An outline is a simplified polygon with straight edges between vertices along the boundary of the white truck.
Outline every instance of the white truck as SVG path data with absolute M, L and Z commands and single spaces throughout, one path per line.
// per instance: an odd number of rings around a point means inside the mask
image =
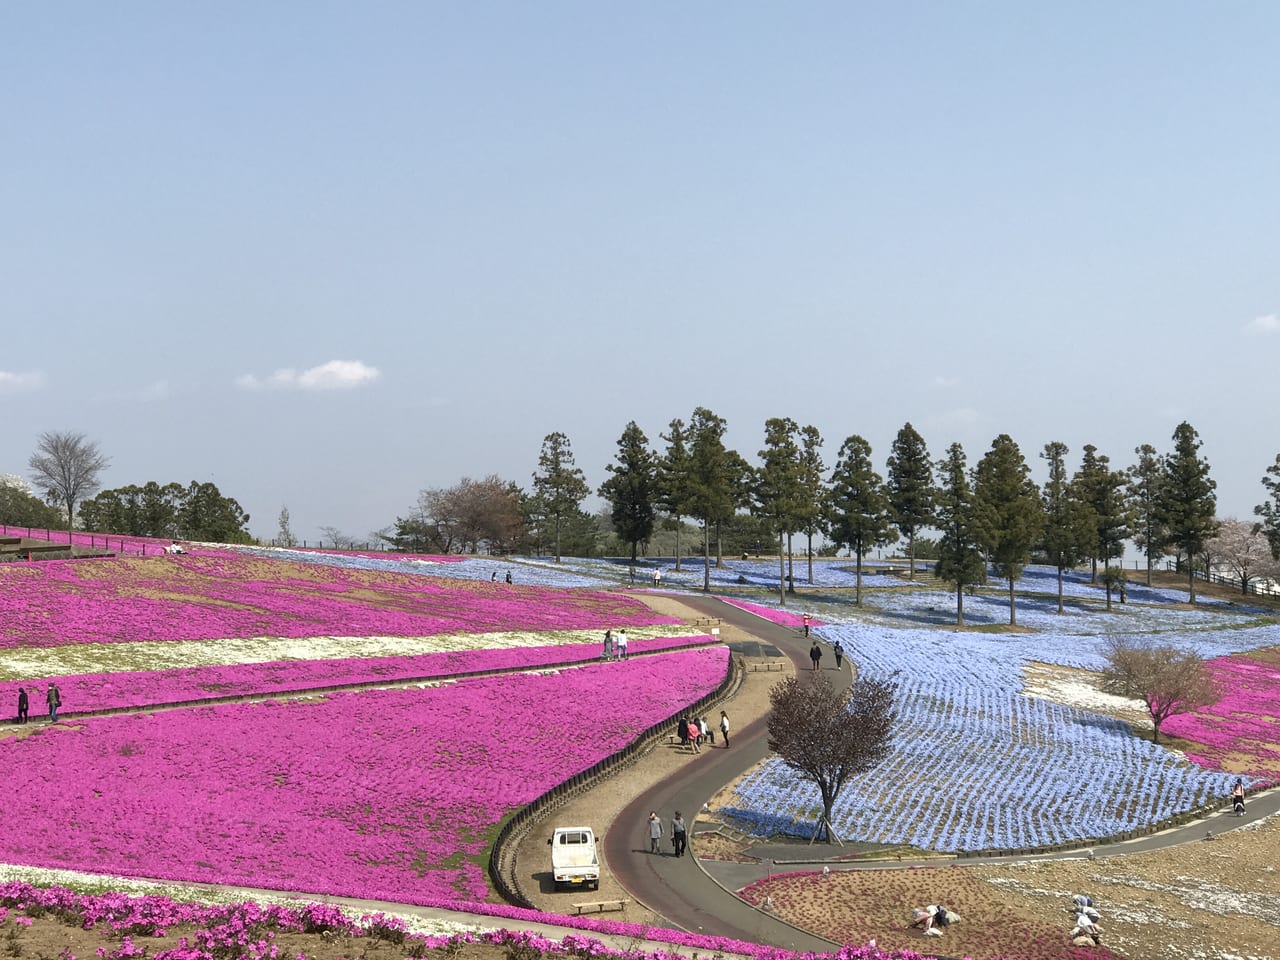
M 557 827 L 548 843 L 552 846 L 551 861 L 554 888 L 558 890 L 565 886 L 599 889 L 600 870 L 596 839 L 592 828 L 584 826 L 572 827 Z

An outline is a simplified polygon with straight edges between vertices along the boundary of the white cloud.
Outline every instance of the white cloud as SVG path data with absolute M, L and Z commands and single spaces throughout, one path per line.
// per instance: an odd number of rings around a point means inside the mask
M 43 386 L 45 379 L 43 372 L 39 371 L 33 371 L 13 372 L 0 370 L 0 393 L 15 393 L 36 390 Z
M 252 374 L 243 374 L 235 379 L 236 387 L 247 390 L 265 389 L 319 391 L 352 389 L 367 385 L 377 380 L 381 375 L 379 370 L 360 361 L 334 360 L 299 372 L 293 368 L 279 368 L 264 380 Z
M 169 396 L 170 392 L 170 386 L 167 380 L 158 380 L 144 387 L 139 394 L 140 398 L 145 401 L 161 400 Z
M 935 376 L 932 382 L 932 386 L 938 389 L 951 389 L 959 386 L 960 382 L 958 378 L 939 376 Z
M 1245 327 L 1248 333 L 1260 335 L 1280 333 L 1280 314 L 1271 314 L 1256 317 Z
M 980 415 L 976 409 L 969 407 L 961 407 L 945 411 L 931 419 L 932 424 L 942 427 L 961 427 L 973 425 L 980 420 Z

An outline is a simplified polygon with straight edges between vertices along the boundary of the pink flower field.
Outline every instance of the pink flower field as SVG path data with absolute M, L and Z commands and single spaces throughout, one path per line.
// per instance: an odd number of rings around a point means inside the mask
M 228 553 L 212 555 L 0 564 L 0 648 L 51 647 L 77 643 L 212 639 L 228 637 L 391 636 L 428 636 L 448 632 L 477 633 L 507 630 L 600 629 L 676 622 L 657 615 L 636 600 L 608 593 L 453 580 L 271 560 Z
M 756 615 L 768 621 L 782 626 L 793 627 L 800 627 L 803 623 L 803 612 L 795 613 L 781 608 L 768 606 L 730 597 L 719 597 L 723 602 Z M 822 621 L 811 618 L 810 625 L 815 627 L 824 625 Z
M 575 643 L 532 647 L 469 650 L 407 656 L 271 662 L 149 671 L 136 671 L 25 679 L 23 683 L 41 690 L 53 679 L 58 683 L 66 713 L 78 714 L 237 697 L 251 697 L 356 685 L 389 683 L 576 664 L 588 664 L 601 659 L 600 643 Z M 631 640 L 628 650 L 633 655 L 705 645 L 714 642 L 709 635 Z
M 718 647 L 587 666 L 551 674 L 524 674 L 467 680 L 436 687 L 336 694 L 323 699 L 181 709 L 41 728 L 30 737 L 0 739 L 0 760 L 22 802 L 22 814 L 0 820 L 0 861 L 174 880 L 233 884 L 410 902 L 484 898 L 487 846 L 504 816 L 605 757 L 715 688 L 726 675 L 729 651 Z
M 1195 745 L 1187 750 L 1188 759 L 1210 769 L 1245 774 L 1254 779 L 1271 783 L 1280 782 L 1280 750 L 1275 746 L 1280 737 L 1275 707 L 1280 701 L 1280 667 L 1273 652 L 1257 651 L 1212 660 L 1207 664 L 1225 694 L 1219 702 L 1195 713 L 1174 715 L 1164 722 L 1162 729 L 1167 735 L 1193 741 Z

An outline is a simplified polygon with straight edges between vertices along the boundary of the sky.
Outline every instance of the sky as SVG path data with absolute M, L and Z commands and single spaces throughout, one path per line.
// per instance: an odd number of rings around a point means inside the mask
M 296 537 L 314 539 L 328 526 L 360 539 L 411 511 L 420 491 L 495 474 L 529 489 L 544 436 L 562 431 L 593 490 L 605 479 L 626 423 L 635 420 L 659 450 L 669 422 L 705 405 L 728 422 L 727 445 L 756 463 L 768 417 L 785 416 L 821 430 L 828 467 L 846 436 L 865 436 L 881 469 L 899 427 L 911 421 L 938 459 L 957 441 L 975 464 L 1000 433 L 1013 437 L 1040 481 L 1046 442 L 1065 442 L 1074 467 L 1087 443 L 1125 468 L 1141 443 L 1166 453 L 1182 420 L 1198 430 L 1224 516 L 1250 517 L 1280 447 L 1275 415 L 1280 399 L 1280 77 L 1274 60 L 1280 5 L 1266 2 L 648 3 L 72 3 L 0 5 L 0 472 L 29 476 L 28 461 L 42 432 L 83 432 L 112 460 L 102 486 L 211 480 L 251 514 L 250 532 L 270 539 L 286 506 Z

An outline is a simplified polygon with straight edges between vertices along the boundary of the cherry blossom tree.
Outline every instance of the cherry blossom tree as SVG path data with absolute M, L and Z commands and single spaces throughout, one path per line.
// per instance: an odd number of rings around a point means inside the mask
M 1205 552 L 1215 566 L 1229 570 L 1233 578 L 1240 580 L 1241 592 L 1248 595 L 1250 583 L 1255 580 L 1280 576 L 1280 563 L 1273 557 L 1270 544 L 1261 524 L 1232 518 L 1222 520 L 1216 535 L 1206 542 Z

